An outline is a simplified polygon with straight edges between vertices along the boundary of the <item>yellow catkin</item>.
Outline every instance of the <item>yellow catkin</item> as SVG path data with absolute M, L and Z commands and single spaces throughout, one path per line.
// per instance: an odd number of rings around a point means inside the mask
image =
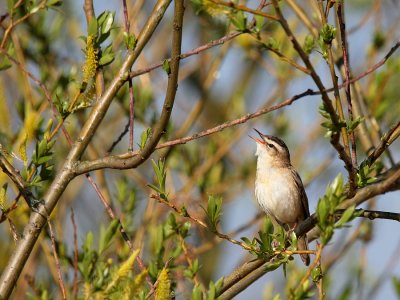
M 211 16 L 217 16 L 226 15 L 230 11 L 226 6 L 220 5 L 212 1 L 208 0 L 203 0 L 203 2 L 202 2 L 204 10 Z
M 172 297 L 170 297 L 171 287 L 171 282 L 168 269 L 164 268 L 163 269 L 160 273 L 158 279 L 158 284 L 155 291 L 155 299 L 158 300 L 168 300 Z
M 0 127 L 3 134 L 9 134 L 12 132 L 11 128 L 10 113 L 7 101 L 5 94 L 4 78 L 3 80 L 0 80 Z
M 6 199 L 6 188 L 4 185 L 2 188 L 1 186 L 0 193 L 0 209 L 3 210 L 5 206 L 4 203 L 5 205 Z
M 94 36 L 92 35 L 88 35 L 86 45 L 86 59 L 85 63 L 83 67 L 83 82 L 88 83 L 94 78 L 98 64 L 98 56 L 97 58 L 98 51 L 94 46 Z
M 136 296 L 137 296 L 140 291 L 140 289 L 142 286 L 149 271 L 145 270 L 135 277 L 133 281 L 128 285 L 127 286 L 123 294 L 122 300 L 128 300 L 132 299 Z
M 127 276 L 128 276 L 129 272 L 132 268 L 132 266 L 139 253 L 139 250 L 134 250 L 136 251 L 133 251 L 129 258 L 119 267 L 117 271 L 113 273 L 112 279 L 105 291 L 105 293 L 107 293 L 111 291 L 117 284 L 119 282 Z
M 25 168 L 26 167 L 28 162 L 26 147 L 27 149 L 27 134 L 21 143 L 18 150 L 18 154 L 19 154 L 21 159 L 24 163 Z

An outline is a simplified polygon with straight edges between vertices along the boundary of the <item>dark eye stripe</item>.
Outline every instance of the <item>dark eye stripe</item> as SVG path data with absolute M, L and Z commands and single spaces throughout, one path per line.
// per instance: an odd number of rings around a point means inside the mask
M 280 138 L 273 136 L 267 136 L 268 138 L 269 139 L 274 142 L 280 146 L 285 149 L 288 149 L 285 143 Z

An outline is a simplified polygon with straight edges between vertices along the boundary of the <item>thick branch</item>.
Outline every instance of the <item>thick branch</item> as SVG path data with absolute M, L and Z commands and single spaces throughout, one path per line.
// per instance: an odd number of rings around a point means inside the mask
M 271 267 L 275 265 L 271 262 L 267 262 L 261 259 L 257 259 L 245 263 L 239 267 L 224 279 L 224 286 L 221 291 L 222 295 L 221 299 L 228 299 L 227 295 L 236 295 L 262 276 L 272 270 Z M 388 172 L 387 176 L 379 182 L 370 185 L 361 189 L 359 189 L 354 197 L 343 202 L 341 208 L 346 208 L 354 204 L 360 204 L 375 196 L 391 191 L 400 189 L 400 168 L 392 170 L 393 172 Z M 400 214 L 396 213 L 363 210 L 361 217 L 372 219 L 377 218 L 400 220 Z M 313 228 L 317 222 L 315 214 L 305 220 L 296 228 L 295 232 L 297 236 L 303 235 Z M 309 234 L 307 239 L 311 240 L 317 238 L 317 235 L 314 236 Z
M 56 175 L 44 198 L 44 205 L 40 207 L 38 213 L 32 212 L 30 219 L 24 230 L 23 238 L 19 240 L 18 244 L 2 274 L 0 281 L 0 299 L 5 299 L 9 297 L 34 246 L 41 231 L 47 220 L 42 215 L 46 216 L 52 212 L 69 183 L 75 176 L 73 165 L 82 155 L 92 138 L 105 115 L 115 95 L 125 82 L 128 77 L 129 70 L 151 37 L 154 31 L 161 20 L 171 0 L 160 0 L 156 5 L 146 23 L 138 38 L 138 42 L 134 50 L 130 52 L 120 70 L 108 89 L 99 100 L 89 116 L 87 121 L 81 131 L 77 140 L 71 149 L 60 172 Z

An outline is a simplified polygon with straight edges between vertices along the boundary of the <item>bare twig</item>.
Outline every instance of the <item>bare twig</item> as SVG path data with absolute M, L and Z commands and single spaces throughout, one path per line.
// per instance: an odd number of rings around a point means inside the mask
M 129 142 L 128 151 L 133 151 L 134 137 L 134 109 L 135 101 L 133 87 L 132 78 L 128 78 L 129 98 L 130 107 L 129 112 L 129 131 L 130 133 L 129 138 Z M 122 0 L 123 7 L 124 21 L 125 30 L 125 34 L 129 36 L 130 26 L 128 10 L 126 0 Z M 128 44 L 127 47 L 128 49 Z
M 50 234 L 52 249 L 52 251 L 54 256 L 57 272 L 59 284 L 62 296 L 63 299 L 67 299 L 66 297 L 65 288 L 61 272 L 60 265 L 57 253 L 56 244 L 54 233 L 50 220 L 48 218 L 47 222 Z
M 203 131 L 193 135 L 159 144 L 155 149 L 160 149 L 186 143 L 190 141 L 210 135 L 223 130 L 246 122 L 251 119 L 258 117 L 262 115 L 289 105 L 298 100 L 306 96 L 320 95 L 332 92 L 334 88 L 325 89 L 316 91 L 309 89 L 301 93 L 291 97 L 274 106 L 268 107 L 253 113 L 248 114 L 232 121 L 226 122 L 215 127 Z M 137 160 L 135 157 L 139 155 L 138 151 L 118 155 L 109 156 L 91 161 L 81 161 L 76 167 L 75 171 L 77 174 L 81 174 L 95 170 L 104 168 L 127 169 L 134 167 Z M 383 65 L 393 54 L 400 46 L 400 42 L 397 42 L 383 58 L 364 72 L 350 80 L 350 83 L 353 83 L 368 75 Z M 345 83 L 339 85 L 339 89 L 345 87 Z M 336 147 L 342 147 L 339 143 Z M 351 165 L 351 160 L 349 156 L 349 162 Z
M 298 283 L 295 289 L 291 294 L 291 298 L 290 296 L 289 299 L 294 299 L 294 296 L 297 290 L 301 289 L 303 285 L 310 276 L 312 271 L 319 265 L 321 264 L 321 256 L 323 248 L 324 248 L 322 244 L 317 243 L 317 253 L 315 258 L 311 265 L 308 267 L 306 272 Z
M 341 43 L 343 56 L 345 77 L 345 92 L 348 108 L 348 116 L 351 123 L 353 122 L 353 109 L 351 96 L 350 83 L 349 84 L 350 78 L 350 68 L 348 46 L 346 32 L 346 27 L 344 17 L 344 11 L 343 2 L 339 1 L 337 4 L 337 16 L 339 21 L 340 27 Z M 353 173 L 357 168 L 358 164 L 357 163 L 356 140 L 355 135 L 355 130 L 350 130 L 349 134 L 351 142 L 351 155 L 353 166 Z
M 74 247 L 73 256 L 73 270 L 74 268 L 73 275 L 73 281 L 72 285 L 73 287 L 72 295 L 72 299 L 76 300 L 78 295 L 78 258 L 79 252 L 78 248 L 77 235 L 77 226 L 75 221 L 73 208 L 71 206 L 71 221 L 73 228 L 73 243 Z
M 248 12 L 255 15 L 262 16 L 268 19 L 274 20 L 278 20 L 279 19 L 275 16 L 270 14 L 268 14 L 260 10 L 255 10 L 248 7 L 244 5 L 237 4 L 232 1 L 226 2 L 219 0 L 209 0 L 212 2 L 218 5 L 219 5 L 235 9 L 236 10 Z
M 221 38 L 212 41 L 204 45 L 200 46 L 180 55 L 180 58 L 183 59 L 196 55 L 213 47 L 223 44 L 228 41 L 229 41 L 242 34 L 243 33 L 237 32 L 233 32 Z M 159 62 L 143 69 L 138 69 L 140 70 L 130 72 L 129 77 L 131 78 L 139 76 L 152 71 L 163 66 L 163 62 Z M 168 59 L 169 63 L 171 59 L 171 58 Z
M 372 165 L 381 155 L 399 136 L 400 134 L 400 122 L 398 122 L 398 123 L 391 127 L 389 131 L 383 136 L 380 143 L 368 157 L 367 159 L 368 165 Z
M 356 209 L 355 212 L 359 214 L 359 217 L 366 218 L 371 219 L 369 220 L 380 219 L 394 220 L 400 222 L 400 214 L 391 212 L 379 211 L 372 210 Z M 296 235 L 300 236 L 305 234 L 313 228 L 318 222 L 316 213 L 315 213 L 298 225 L 295 231 Z M 338 209 L 335 213 L 335 215 L 338 219 L 344 213 L 345 209 Z

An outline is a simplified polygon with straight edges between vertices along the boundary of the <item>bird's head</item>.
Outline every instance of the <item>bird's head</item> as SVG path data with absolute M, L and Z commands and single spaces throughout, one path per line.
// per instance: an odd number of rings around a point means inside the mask
M 256 156 L 260 159 L 265 160 L 272 164 L 283 165 L 290 164 L 290 154 L 288 148 L 284 142 L 280 138 L 270 135 L 265 135 L 260 132 L 256 129 L 254 129 L 258 134 L 261 138 L 256 138 L 249 136 L 256 142 L 257 146 Z

